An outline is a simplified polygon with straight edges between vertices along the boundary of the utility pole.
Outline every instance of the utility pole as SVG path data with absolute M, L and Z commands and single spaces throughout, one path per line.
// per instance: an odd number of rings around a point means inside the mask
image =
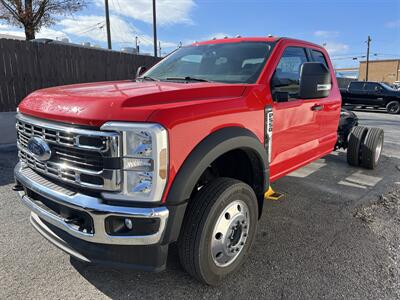
M 138 40 L 138 36 L 135 36 L 135 45 L 137 54 L 139 54 L 139 49 Z
M 365 81 L 368 81 L 369 66 L 369 62 L 370 48 L 371 38 L 372 37 L 368 36 L 367 43 L 367 50 L 366 67 L 366 77 Z
M 153 4 L 153 27 L 154 47 L 154 56 L 157 57 L 157 35 L 156 18 L 156 0 L 152 0 Z
M 159 51 L 158 52 L 160 57 L 162 57 L 161 51 L 162 47 L 161 49 L 161 43 L 159 40 Z
M 108 49 L 112 50 L 111 38 L 110 21 L 109 11 L 109 7 L 108 0 L 105 0 L 105 5 L 106 23 L 107 37 L 108 45 Z

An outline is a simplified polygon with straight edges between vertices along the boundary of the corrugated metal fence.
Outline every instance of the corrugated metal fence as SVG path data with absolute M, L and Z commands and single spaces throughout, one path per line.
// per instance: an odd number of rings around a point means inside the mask
M 14 111 L 21 100 L 32 91 L 42 88 L 67 84 L 102 81 L 115 80 L 134 78 L 137 68 L 143 65 L 149 67 L 156 63 L 158 59 L 151 56 L 144 56 L 112 51 L 59 44 L 47 44 L 4 39 L 0 39 L 0 111 Z

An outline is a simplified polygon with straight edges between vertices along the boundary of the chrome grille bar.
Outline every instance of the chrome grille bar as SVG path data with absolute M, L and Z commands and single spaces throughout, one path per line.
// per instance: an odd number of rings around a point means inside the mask
M 18 113 L 16 126 L 18 133 L 22 134 L 27 138 L 35 136 L 40 137 L 49 143 L 80 149 L 104 152 L 108 152 L 109 156 L 114 157 L 119 156 L 119 147 L 118 143 L 119 137 L 119 133 L 115 132 L 108 132 L 85 129 L 56 124 L 48 121 L 32 118 Z M 87 138 L 99 141 L 97 145 L 91 145 L 87 143 L 82 143 L 81 139 Z
M 115 132 L 106 132 L 76 128 L 28 117 L 18 113 L 16 128 L 17 128 L 19 157 L 21 161 L 35 171 L 61 181 L 83 187 L 97 190 L 114 191 L 119 191 L 121 188 L 121 169 L 109 169 L 105 168 L 104 163 L 105 159 L 115 158 L 120 156 L 119 134 Z M 52 151 L 52 155 L 48 161 L 40 161 L 36 159 L 28 149 L 28 142 L 31 137 L 39 137 L 48 143 Z

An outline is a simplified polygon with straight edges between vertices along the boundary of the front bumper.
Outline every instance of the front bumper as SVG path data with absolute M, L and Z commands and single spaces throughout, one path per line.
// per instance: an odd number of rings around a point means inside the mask
M 54 244 L 71 255 L 82 261 L 129 265 L 141 269 L 159 270 L 164 268 L 168 249 L 168 243 L 177 238 L 176 228 L 179 228 L 185 206 L 178 209 L 172 207 L 172 215 L 167 207 L 157 207 L 149 208 L 120 206 L 105 204 L 102 199 L 77 192 L 48 180 L 19 162 L 14 171 L 15 180 L 24 188 L 19 193 L 21 200 L 31 211 L 31 223 L 42 235 Z M 134 221 L 140 219 L 157 220 L 158 228 L 149 234 L 143 235 L 111 235 L 107 232 L 106 221 L 107 217 L 129 218 Z M 72 210 L 89 216 L 92 221 L 93 229 L 89 232 L 72 223 L 57 211 L 52 210 L 53 204 L 62 209 Z M 40 199 L 44 199 L 46 203 L 51 203 L 50 207 L 43 204 Z M 178 210 L 181 217 L 175 217 Z M 168 217 L 172 217 L 167 227 Z M 38 195 L 34 197 L 30 195 Z

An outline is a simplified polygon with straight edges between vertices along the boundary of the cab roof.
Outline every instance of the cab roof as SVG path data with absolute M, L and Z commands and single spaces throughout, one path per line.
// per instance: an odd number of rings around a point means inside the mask
M 225 38 L 213 39 L 205 41 L 195 42 L 191 45 L 201 45 L 214 44 L 229 43 L 250 42 L 267 42 L 288 41 L 295 42 L 303 44 L 311 45 L 315 47 L 324 48 L 320 45 L 318 45 L 307 41 L 296 39 L 285 37 L 267 36 L 265 37 L 237 37 L 231 38 L 227 37 Z

